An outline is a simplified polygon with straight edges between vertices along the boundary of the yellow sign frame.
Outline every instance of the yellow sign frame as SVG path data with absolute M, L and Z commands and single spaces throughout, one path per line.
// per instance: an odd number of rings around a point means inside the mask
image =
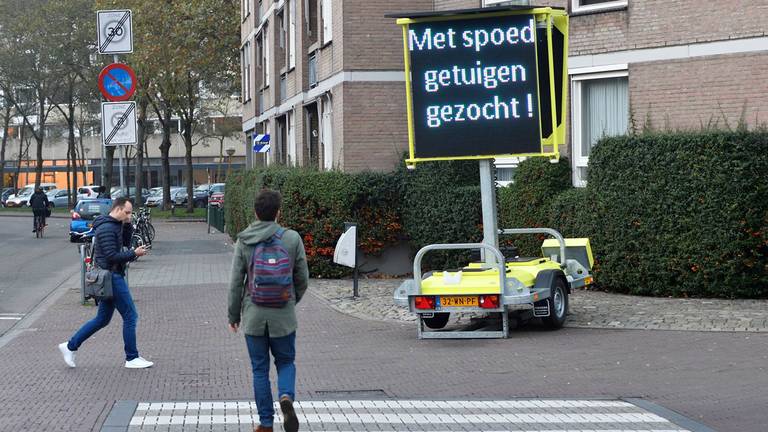
M 404 55 L 409 148 L 409 157 L 405 162 L 410 168 L 421 162 L 445 160 L 474 160 L 516 157 L 548 157 L 555 160 L 559 159 L 560 154 L 559 146 L 565 144 L 566 124 L 566 103 L 568 92 L 568 85 L 567 62 L 569 21 L 567 13 L 563 10 L 545 7 L 541 8 L 520 9 L 471 14 L 462 14 L 417 18 L 397 18 L 396 24 L 402 26 Z M 552 133 L 545 137 L 541 135 L 542 128 L 540 123 L 540 137 L 541 153 L 508 154 L 476 156 L 464 156 L 417 158 L 415 154 L 415 133 L 410 53 L 408 39 L 410 24 L 441 21 L 448 21 L 509 16 L 511 15 L 533 15 L 537 25 L 542 22 L 546 27 L 547 34 L 548 76 L 551 103 L 549 104 L 551 111 Z M 564 35 L 563 46 L 562 71 L 554 71 L 554 51 L 552 39 L 552 30 L 553 26 Z M 561 79 L 560 120 L 558 125 L 555 74 L 562 74 Z M 539 87 L 540 73 L 537 63 L 537 87 Z M 539 100 L 539 111 L 542 106 Z M 538 40 L 536 44 L 538 54 Z

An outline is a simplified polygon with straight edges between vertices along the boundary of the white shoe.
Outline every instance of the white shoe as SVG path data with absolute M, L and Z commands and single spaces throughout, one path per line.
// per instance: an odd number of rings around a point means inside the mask
M 142 357 L 138 357 L 130 361 L 125 361 L 125 367 L 132 369 L 140 369 L 152 367 L 154 363 L 146 360 Z
M 63 357 L 65 362 L 70 368 L 76 368 L 75 359 L 76 352 L 68 350 L 68 342 L 64 342 L 60 344 L 59 343 L 58 347 Z

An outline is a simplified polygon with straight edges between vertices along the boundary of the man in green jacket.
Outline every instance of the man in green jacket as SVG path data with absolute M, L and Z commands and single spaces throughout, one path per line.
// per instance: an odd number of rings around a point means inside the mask
M 272 392 L 269 378 L 270 362 L 269 351 L 274 355 L 278 378 L 278 394 L 286 432 L 297 432 L 299 424 L 294 408 L 296 371 L 295 366 L 295 343 L 297 322 L 295 308 L 307 290 L 309 274 L 304 246 L 300 236 L 296 231 L 284 229 L 276 222 L 280 215 L 281 197 L 278 191 L 264 190 L 257 195 L 255 202 L 256 221 L 239 234 L 235 247 L 228 301 L 229 328 L 234 333 L 242 326 L 252 366 L 255 399 L 260 420 L 255 432 L 269 432 L 273 431 L 274 413 Z

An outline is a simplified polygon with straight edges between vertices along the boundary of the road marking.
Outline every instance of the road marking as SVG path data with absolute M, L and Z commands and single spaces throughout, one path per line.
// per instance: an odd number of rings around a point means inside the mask
M 517 432 L 528 430 L 535 425 L 537 430 L 578 432 L 582 431 L 607 432 L 691 432 L 662 417 L 632 403 L 616 400 L 519 399 L 495 401 L 459 400 L 444 401 L 426 400 L 361 400 L 299 401 L 294 404 L 303 430 L 313 431 L 336 430 L 340 431 L 399 430 L 407 429 L 413 431 L 426 430 L 433 431 L 472 430 Z M 203 401 L 199 402 L 139 402 L 130 423 L 131 430 L 171 431 L 173 426 L 220 425 L 228 431 L 227 425 L 232 425 L 234 430 L 242 426 L 258 424 L 259 418 L 254 401 Z M 282 422 L 278 403 L 275 403 L 275 424 L 279 426 Z
M 12 313 L 0 313 L 0 320 L 14 320 L 18 321 L 22 319 L 25 315 L 26 314 Z

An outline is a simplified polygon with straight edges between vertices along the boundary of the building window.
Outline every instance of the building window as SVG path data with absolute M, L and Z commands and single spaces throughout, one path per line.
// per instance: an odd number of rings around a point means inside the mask
M 242 78 L 241 76 L 242 87 L 243 103 L 248 102 L 251 98 L 251 71 L 252 73 L 251 64 L 251 41 L 245 43 L 241 51 L 242 61 L 243 66 L 242 71 Z
M 288 30 L 288 68 L 291 69 L 295 68 L 296 64 L 296 15 L 295 0 L 288 0 L 287 4 L 289 21 Z
M 573 180 L 575 186 L 585 186 L 587 166 L 591 149 L 600 138 L 626 134 L 628 130 L 629 110 L 628 74 L 626 70 L 608 72 L 577 75 L 572 75 L 572 100 L 571 104 L 573 124 L 572 135 L 572 145 Z
M 571 8 L 573 13 L 598 11 L 606 9 L 614 9 L 628 6 L 628 0 L 571 0 Z
M 321 109 L 322 113 L 321 124 L 321 135 L 323 158 L 323 167 L 325 170 L 329 170 L 333 169 L 333 130 L 332 132 L 333 109 L 332 97 L 329 93 L 325 97 L 321 98 Z
M 287 161 L 288 165 L 292 166 L 296 166 L 297 156 L 296 142 L 295 129 L 295 117 L 293 112 L 286 112 L 287 124 Z
M 317 27 L 318 0 L 303 0 L 305 5 L 304 10 L 304 17 L 306 28 L 307 33 L 309 41 L 309 45 L 313 44 L 318 41 L 317 34 Z
M 332 41 L 333 31 L 333 0 L 322 0 L 322 11 L 323 33 L 323 44 L 326 44 Z
M 287 128 L 287 120 L 286 116 L 281 116 L 276 119 L 276 136 L 275 160 L 276 164 L 287 165 L 287 143 L 288 139 Z
M 262 30 L 263 38 L 262 46 L 263 58 L 262 65 L 263 63 L 263 87 L 265 88 L 270 85 L 270 70 L 272 66 L 271 61 L 271 54 L 268 29 L 265 25 Z
M 277 14 L 277 21 L 279 28 L 278 27 L 279 38 L 278 45 L 279 43 L 279 48 L 284 49 L 285 47 L 286 35 L 287 29 L 285 21 L 284 11 L 281 9 Z

